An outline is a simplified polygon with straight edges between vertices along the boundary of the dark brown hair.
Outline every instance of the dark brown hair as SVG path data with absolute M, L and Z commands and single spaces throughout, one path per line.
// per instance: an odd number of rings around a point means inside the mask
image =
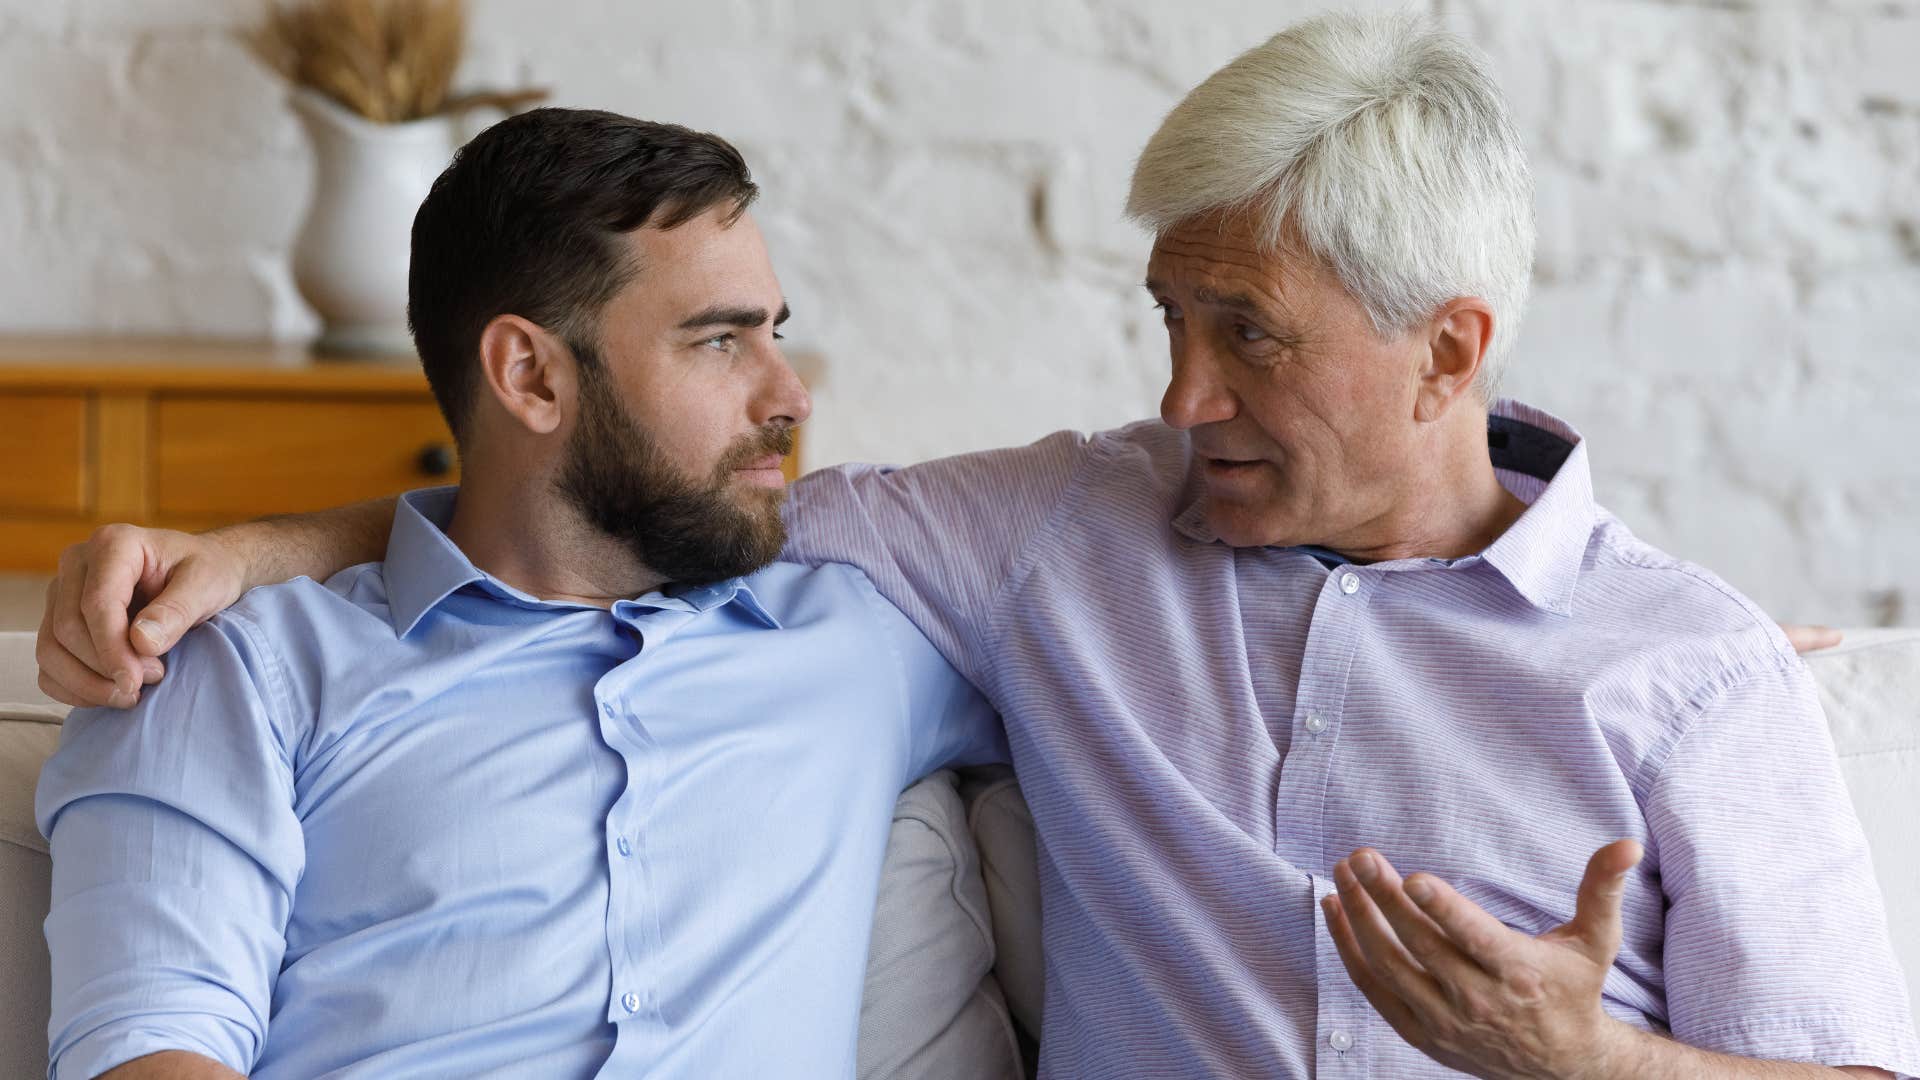
M 737 218 L 759 193 L 742 156 L 731 144 L 714 135 L 595 110 L 541 108 L 498 122 L 464 145 L 437 180 L 414 218 L 408 306 L 409 325 L 430 386 L 457 441 L 464 441 L 476 390 L 479 337 L 488 322 L 502 314 L 515 314 L 558 334 L 589 364 L 600 310 L 640 271 L 619 242 L 622 235 L 644 226 L 670 230 L 720 205 Z

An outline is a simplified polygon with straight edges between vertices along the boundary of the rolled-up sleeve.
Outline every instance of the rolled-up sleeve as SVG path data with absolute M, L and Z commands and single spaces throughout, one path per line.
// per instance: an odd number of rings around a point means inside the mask
M 51 906 L 45 929 L 52 960 L 51 1077 L 90 1077 L 123 1062 L 163 1050 L 193 1051 L 247 1074 L 260 1059 L 293 896 L 305 861 L 302 831 L 293 809 L 293 732 L 285 725 L 284 672 L 252 624 L 232 613 L 190 632 L 169 656 L 169 674 L 132 711 L 79 710 L 66 721 L 60 749 L 42 770 L 35 813 L 54 857 Z
M 1700 714 L 1672 751 L 1648 800 L 1647 812 L 1668 904 L 1663 965 L 1670 1027 L 1674 1037 L 1690 1045 L 1742 1056 L 1826 1064 L 1876 1066 L 1905 1075 L 1920 1072 L 1920 1047 L 1864 836 L 1849 799 L 1811 679 L 1796 660 L 1706 692 Z

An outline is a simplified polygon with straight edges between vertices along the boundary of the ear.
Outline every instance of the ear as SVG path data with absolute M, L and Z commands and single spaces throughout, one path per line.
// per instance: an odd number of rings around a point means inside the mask
M 517 315 L 500 315 L 491 320 L 482 331 L 479 344 L 483 389 L 521 427 L 533 434 L 550 434 L 559 428 L 577 387 L 572 351 L 545 329 Z
M 1470 393 L 1481 368 L 1494 331 L 1494 316 L 1490 303 L 1476 297 L 1461 297 L 1450 301 L 1438 310 L 1429 324 L 1426 359 L 1420 371 L 1414 418 L 1423 423 L 1432 423 L 1444 417 L 1458 400 Z

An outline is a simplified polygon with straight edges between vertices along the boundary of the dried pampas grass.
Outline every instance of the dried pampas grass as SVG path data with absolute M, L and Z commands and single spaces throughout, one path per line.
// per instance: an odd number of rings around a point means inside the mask
M 255 51 L 266 63 L 296 85 L 311 88 L 371 122 L 400 123 L 486 105 L 512 111 L 545 98 L 546 90 L 488 91 L 454 95 L 451 87 L 464 50 L 467 20 L 464 0 L 298 0 L 290 3 L 269 2 L 266 22 L 250 37 Z

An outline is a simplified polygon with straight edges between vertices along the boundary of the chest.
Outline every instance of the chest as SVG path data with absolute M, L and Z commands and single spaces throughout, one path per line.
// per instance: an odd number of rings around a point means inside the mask
M 607 909 L 609 884 L 625 874 L 646 886 L 637 908 L 661 925 L 714 893 L 799 891 L 812 875 L 857 871 L 844 844 L 856 818 L 885 822 L 885 806 L 900 787 L 905 735 L 891 670 L 855 665 L 803 630 L 756 635 L 751 663 L 743 663 L 741 637 L 676 634 L 664 624 L 635 633 L 552 630 L 538 640 L 466 641 L 440 655 L 409 658 L 406 675 L 379 670 L 340 680 L 298 764 L 295 805 L 307 839 L 307 869 L 296 905 L 297 926 L 314 942 L 414 919 L 469 921 L 490 935 L 515 926 L 559 926 L 574 910 L 586 921 Z
M 1499 584 L 1458 572 L 1409 573 L 1323 565 L 1295 553 L 1178 548 L 1175 540 L 1157 564 L 1173 568 L 1137 590 L 1117 589 L 1062 562 L 1055 573 L 1034 576 L 1008 618 L 994 669 L 1021 777 L 1042 828 L 1049 818 L 1061 827 L 1048 846 L 1065 845 L 1086 820 L 1129 820 L 1188 844 L 1268 852 L 1315 874 L 1361 845 L 1370 845 L 1485 895 L 1504 892 L 1514 913 L 1570 899 L 1586 854 L 1611 839 L 1643 833 L 1634 773 L 1591 690 L 1607 678 L 1604 666 Z M 1537 867 L 1536 881 L 1519 882 L 1495 867 Z

